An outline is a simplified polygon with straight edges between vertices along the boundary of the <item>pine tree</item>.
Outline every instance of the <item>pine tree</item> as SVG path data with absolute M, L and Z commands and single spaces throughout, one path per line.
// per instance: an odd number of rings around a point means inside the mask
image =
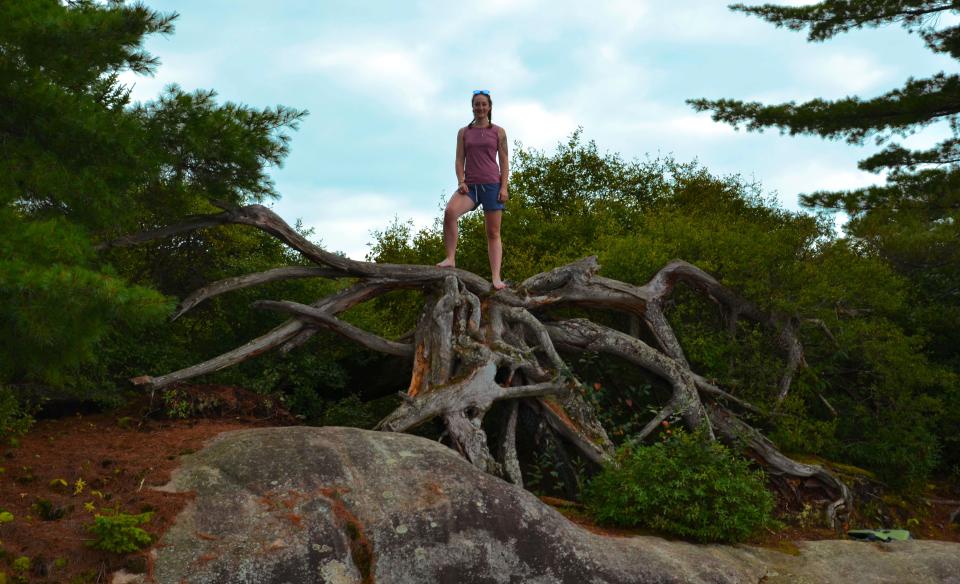
M 886 183 L 849 191 L 809 193 L 800 198 L 805 206 L 831 211 L 844 211 L 851 216 L 846 230 L 863 252 L 878 255 L 913 282 L 914 310 L 904 317 L 912 331 L 931 335 L 930 353 L 955 369 L 960 369 L 960 194 L 960 75 L 940 73 L 925 79 L 908 79 L 901 87 L 867 100 L 856 96 L 835 100 L 814 99 L 803 103 L 790 102 L 772 105 L 728 99 L 695 99 L 687 101 L 698 111 L 711 111 L 713 119 L 755 131 L 777 127 L 782 133 L 814 135 L 860 145 L 871 139 L 886 147 L 858 163 L 861 169 L 873 172 L 887 171 Z M 940 26 L 940 16 L 960 14 L 960 2 L 941 0 L 827 0 L 814 5 L 795 7 L 767 4 L 760 6 L 732 5 L 731 9 L 760 17 L 780 27 L 807 32 L 808 41 L 820 42 L 851 30 L 897 24 L 922 38 L 930 50 L 960 59 L 960 25 Z M 935 123 L 948 123 L 953 135 L 927 150 L 911 150 L 894 141 Z
M 304 113 L 281 106 L 259 110 L 236 104 L 217 104 L 213 90 L 188 93 L 173 85 L 150 104 L 130 104 L 129 89 L 118 81 L 121 70 L 150 75 L 159 61 L 141 48 L 147 34 L 171 34 L 176 14 L 162 14 L 138 4 L 84 0 L 20 0 L 0 3 L 0 233 L 0 359 L 0 384 L 60 384 L 71 371 L 97 360 L 98 343 L 108 334 L 151 322 L 170 313 L 173 301 L 155 290 L 160 277 L 136 275 L 126 268 L 136 259 L 99 250 L 97 244 L 121 234 L 159 227 L 188 215 L 277 196 L 265 168 L 280 163 L 287 151 L 286 129 L 294 128 Z M 170 241 L 141 252 L 155 260 L 175 256 L 174 249 L 190 246 L 211 249 L 201 233 Z

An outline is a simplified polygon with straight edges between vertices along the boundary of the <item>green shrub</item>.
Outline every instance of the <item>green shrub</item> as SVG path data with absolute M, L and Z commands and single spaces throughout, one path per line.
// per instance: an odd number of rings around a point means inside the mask
M 15 572 L 21 573 L 25 573 L 29 571 L 31 566 L 31 559 L 26 556 L 21 556 L 12 561 L 12 567 Z
M 374 427 L 380 420 L 396 407 L 398 400 L 393 396 L 388 396 L 375 400 L 364 402 L 355 394 L 329 404 L 323 412 L 318 421 L 319 426 L 336 426 L 353 427 L 369 429 Z
M 7 387 L 0 385 L 0 440 L 8 439 L 12 441 L 18 436 L 25 434 L 33 423 L 33 419 L 28 408 L 23 405 L 17 397 L 13 390 Z
M 880 420 L 872 420 L 863 415 L 859 436 L 844 448 L 843 453 L 852 463 L 873 470 L 878 478 L 894 489 L 906 492 L 919 492 L 927 482 L 939 462 L 940 447 L 937 435 L 926 427 L 925 421 L 915 412 L 909 412 L 904 408 L 899 408 L 894 415 L 890 415 Z
M 623 447 L 617 451 L 617 465 L 609 465 L 588 484 L 583 497 L 588 511 L 600 523 L 632 527 L 646 527 L 702 541 L 743 541 L 759 528 L 776 524 L 772 517 L 773 497 L 766 489 L 762 471 L 751 471 L 747 461 L 737 457 L 721 444 L 704 440 L 697 435 L 678 432 L 674 437 L 651 446 Z
M 107 516 L 96 514 L 94 523 L 87 529 L 97 537 L 91 544 L 92 547 L 116 553 L 128 553 L 137 551 L 151 542 L 151 536 L 139 526 L 150 521 L 152 516 L 151 512 L 134 515 L 119 513 Z

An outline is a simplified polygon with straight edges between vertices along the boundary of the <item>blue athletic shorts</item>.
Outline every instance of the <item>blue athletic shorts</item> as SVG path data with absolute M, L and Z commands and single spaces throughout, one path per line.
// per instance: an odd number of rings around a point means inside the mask
M 468 185 L 468 192 L 467 194 L 474 203 L 474 210 L 482 204 L 484 212 L 496 211 L 505 209 L 505 203 L 498 201 L 500 187 L 500 183 L 490 183 L 488 184 L 472 184 Z

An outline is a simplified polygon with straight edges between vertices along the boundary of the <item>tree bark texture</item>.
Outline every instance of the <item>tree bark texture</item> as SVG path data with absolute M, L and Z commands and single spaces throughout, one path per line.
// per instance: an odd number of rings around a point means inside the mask
M 693 371 L 664 312 L 664 304 L 680 282 L 717 304 L 732 323 L 743 317 L 768 328 L 784 355 L 785 366 L 779 385 L 771 389 L 777 404 L 785 398 L 797 370 L 805 365 L 796 318 L 764 312 L 697 267 L 678 259 L 668 263 L 642 286 L 602 277 L 594 256 L 533 276 L 512 289 L 495 291 L 484 278 L 462 269 L 360 262 L 325 251 L 303 237 L 265 206 L 249 205 L 206 217 L 191 217 L 182 225 L 162 228 L 101 244 L 101 248 L 139 243 L 194 229 L 226 224 L 242 224 L 261 229 L 299 252 L 316 266 L 283 268 L 221 280 L 194 292 L 176 309 L 175 319 L 210 297 L 271 281 L 314 277 L 355 279 L 353 285 L 309 305 L 286 301 L 257 301 L 254 307 L 285 313 L 290 319 L 245 345 L 188 368 L 155 377 L 139 376 L 134 382 L 155 390 L 225 368 L 270 350 L 288 350 L 305 342 L 320 329 L 331 330 L 372 350 L 412 359 L 413 373 L 401 404 L 378 425 L 379 430 L 403 432 L 434 419 L 441 419 L 452 447 L 477 467 L 521 485 L 523 480 L 517 456 L 517 410 L 521 401 L 588 461 L 601 463 L 612 460 L 613 444 L 583 393 L 585 387 L 560 355 L 587 351 L 612 355 L 662 379 L 672 389 L 670 398 L 633 441 L 641 441 L 669 416 L 678 415 L 688 428 L 746 449 L 750 455 L 774 474 L 816 480 L 834 497 L 827 514 L 838 522 L 851 507 L 851 494 L 844 484 L 822 468 L 793 462 L 730 408 L 758 413 L 763 410 L 735 397 Z M 344 321 L 337 316 L 356 305 L 397 289 L 422 290 L 425 300 L 411 343 L 386 339 Z M 625 333 L 583 318 L 555 319 L 550 314 L 555 307 L 580 307 L 627 314 L 630 331 Z M 497 448 L 491 449 L 482 422 L 494 403 L 508 402 Z

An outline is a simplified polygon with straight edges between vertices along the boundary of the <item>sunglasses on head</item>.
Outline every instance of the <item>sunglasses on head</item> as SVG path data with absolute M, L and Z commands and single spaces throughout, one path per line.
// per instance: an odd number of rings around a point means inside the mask
M 489 96 L 491 91 L 484 89 L 473 90 L 473 95 L 477 95 L 480 94 Z

